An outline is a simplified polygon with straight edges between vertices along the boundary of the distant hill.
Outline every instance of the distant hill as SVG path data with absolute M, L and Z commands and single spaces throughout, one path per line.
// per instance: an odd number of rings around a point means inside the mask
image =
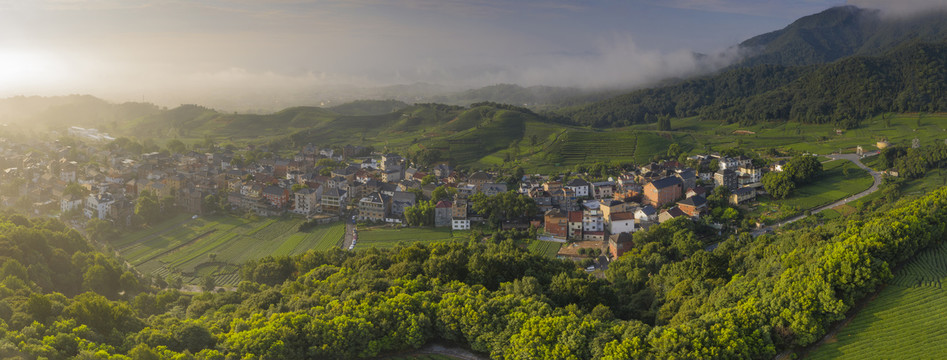
M 351 116 L 374 115 L 380 115 L 389 113 L 408 107 L 409 105 L 401 101 L 395 100 L 357 100 L 352 102 L 336 106 L 330 107 L 328 109 L 338 114 Z
M 114 127 L 124 121 L 158 113 L 162 110 L 153 104 L 129 102 L 118 104 L 114 104 L 89 95 L 70 95 L 66 96 L 43 97 L 37 96 L 24 97 L 22 96 L 0 99 L 0 122 L 5 122 L 43 129 L 57 129 L 72 126 L 95 127 Z
M 908 42 L 940 42 L 947 38 L 947 12 L 937 11 L 909 18 L 886 17 L 880 11 L 859 8 L 854 6 L 841 6 L 799 19 L 783 29 L 757 36 L 743 42 L 738 46 L 752 54 L 739 65 L 746 66 L 768 64 L 792 66 L 828 63 L 851 55 L 878 55 Z

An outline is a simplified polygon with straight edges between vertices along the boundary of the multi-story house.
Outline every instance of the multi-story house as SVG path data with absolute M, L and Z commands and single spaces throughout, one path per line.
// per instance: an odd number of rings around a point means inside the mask
M 322 212 L 333 214 L 341 214 L 345 209 L 347 199 L 347 195 L 346 191 L 335 188 L 328 188 L 322 195 L 320 203 Z
M 294 193 L 294 207 L 293 212 L 305 216 L 309 216 L 315 213 L 321 199 L 321 187 L 316 188 L 318 189 L 304 188 Z
M 391 201 L 389 197 L 379 192 L 374 192 L 359 200 L 358 206 L 358 219 L 365 221 L 383 221 L 388 217 L 391 207 Z
M 604 220 L 601 211 L 597 209 L 587 209 L 582 212 L 583 216 L 583 232 L 599 232 L 604 231 Z
M 565 238 L 568 236 L 568 215 L 557 209 L 548 210 L 544 215 L 544 226 L 545 232 L 554 236 Z
M 103 220 L 109 216 L 110 208 L 115 201 L 111 194 L 104 192 L 96 193 L 91 194 L 87 197 L 84 209 L 84 215 L 88 218 L 96 217 Z
M 449 201 L 443 200 L 438 202 L 435 206 L 435 216 L 434 227 L 440 227 L 451 226 L 452 214 L 452 203 Z
M 468 183 L 472 184 L 476 186 L 479 191 L 484 184 L 491 182 L 493 180 L 493 176 L 485 172 L 479 171 L 474 173 L 468 177 Z
M 568 220 L 567 224 L 568 230 L 568 239 L 575 240 L 581 240 L 583 232 L 583 211 L 568 211 Z
M 714 175 L 715 186 L 723 186 L 729 189 L 731 192 L 736 190 L 739 186 L 737 174 L 734 170 L 728 169 L 724 169 L 717 171 Z
M 673 202 L 682 196 L 683 192 L 681 179 L 675 176 L 671 176 L 650 182 L 644 186 L 644 196 L 648 203 L 655 207 L 660 207 L 665 204 Z
M 488 196 L 494 196 L 498 194 L 503 193 L 507 191 L 507 184 L 503 183 L 486 183 L 480 186 L 481 192 Z
M 416 205 L 416 195 L 411 192 L 405 192 L 397 191 L 391 198 L 390 210 L 390 214 L 392 218 L 401 218 L 406 208 L 412 206 Z
M 613 212 L 607 219 L 607 226 L 610 234 L 627 233 L 633 233 L 635 230 L 635 217 L 633 212 Z
M 609 252 L 612 258 L 612 259 L 616 259 L 626 252 L 632 249 L 634 244 L 632 235 L 630 233 L 626 233 L 622 232 L 624 233 L 619 233 L 610 235 L 608 243 L 609 248 Z
M 678 202 L 678 206 L 684 213 L 693 218 L 698 218 L 707 211 L 707 202 L 706 198 L 702 195 L 698 195 L 690 197 Z
M 60 202 L 60 209 L 62 213 L 65 213 L 73 210 L 82 208 L 83 202 L 82 197 L 71 194 L 68 194 L 63 196 Z
M 615 186 L 615 182 L 611 181 L 606 181 L 602 182 L 597 182 L 591 183 L 591 194 L 593 198 L 598 199 L 609 199 L 613 198 L 614 194 Z
M 270 185 L 265 187 L 262 192 L 262 196 L 272 205 L 278 208 L 282 208 L 289 205 L 290 197 L 290 193 L 288 189 L 283 188 L 274 185 Z
M 575 178 L 566 183 L 564 187 L 568 188 L 574 191 L 576 198 L 584 198 L 589 196 L 590 184 L 586 181 L 579 178 Z

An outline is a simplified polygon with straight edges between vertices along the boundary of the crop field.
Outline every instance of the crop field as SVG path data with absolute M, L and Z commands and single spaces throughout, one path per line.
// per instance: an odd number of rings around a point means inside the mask
M 943 282 L 947 280 L 947 243 L 942 243 L 934 248 L 921 253 L 895 273 L 889 284 L 855 316 L 853 320 L 825 344 L 813 350 L 810 359 L 930 359 L 947 357 L 947 322 L 937 315 L 947 313 L 947 291 L 943 287 Z
M 548 258 L 556 258 L 558 252 L 562 245 L 562 243 L 547 241 L 538 240 L 534 240 L 530 242 L 527 248 L 531 252 L 542 255 Z
M 218 285 L 229 286 L 239 282 L 238 269 L 246 261 L 272 255 L 287 255 L 298 254 L 310 249 L 325 250 L 339 245 L 346 229 L 343 223 L 320 226 L 305 232 L 296 231 L 302 219 L 265 219 L 253 221 L 231 216 L 210 216 L 201 218 L 181 220 L 179 216 L 145 230 L 130 234 L 116 241 L 113 245 L 125 259 L 143 273 L 165 277 L 172 274 L 181 276 L 187 281 L 193 282 L 206 275 L 211 275 L 218 279 Z
M 629 161 L 633 159 L 636 150 L 637 138 L 637 132 L 571 132 L 562 138 L 562 143 L 559 152 L 563 163 L 571 165 L 599 161 Z
M 465 241 L 468 237 L 469 231 L 452 231 L 448 228 L 397 228 L 376 227 L 376 228 L 358 229 L 358 238 L 355 249 L 364 249 L 373 247 L 380 248 L 388 248 L 393 247 L 400 243 L 408 244 L 414 242 L 461 241 Z

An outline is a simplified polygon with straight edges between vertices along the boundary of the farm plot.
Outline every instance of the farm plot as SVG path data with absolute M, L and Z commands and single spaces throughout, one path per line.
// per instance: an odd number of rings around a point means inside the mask
M 874 181 L 870 174 L 849 161 L 835 160 L 824 164 L 824 175 L 816 181 L 796 189 L 789 198 L 778 200 L 773 200 L 768 197 L 759 197 L 757 211 L 751 214 L 758 215 L 765 220 L 780 220 L 794 216 L 806 210 L 810 210 L 848 197 L 866 190 L 871 187 Z
M 448 228 L 371 228 L 358 230 L 358 239 L 356 243 L 356 249 L 363 249 L 372 247 L 381 248 L 388 248 L 393 247 L 400 243 L 408 244 L 414 242 L 456 241 L 467 239 L 469 231 L 452 231 Z
M 782 200 L 785 204 L 802 209 L 810 209 L 833 202 L 864 191 L 871 187 L 874 180 L 868 173 L 849 161 L 838 160 L 823 164 L 825 172 L 822 178 L 813 183 L 800 187 L 788 199 Z
M 947 312 L 947 292 L 941 285 L 947 278 L 947 242 L 920 254 L 896 272 L 893 280 L 856 315 L 854 319 L 825 344 L 810 353 L 812 359 L 875 359 L 942 358 L 947 357 L 947 324 L 941 315 Z
M 536 254 L 542 255 L 548 258 L 556 258 L 557 254 L 561 247 L 563 243 L 554 242 L 550 241 L 534 240 L 527 246 L 528 250 Z
M 201 276 L 214 276 L 220 285 L 233 285 L 239 282 L 238 267 L 248 260 L 261 258 L 270 255 L 291 255 L 301 253 L 310 249 L 323 250 L 338 246 L 344 233 L 345 226 L 341 223 L 320 226 L 304 232 L 296 231 L 302 219 L 266 219 L 254 221 L 231 216 L 212 216 L 193 220 L 183 225 L 173 219 L 152 228 L 128 235 L 116 242 L 131 244 L 119 250 L 120 254 L 140 271 L 162 277 L 180 276 L 187 282 L 197 282 Z

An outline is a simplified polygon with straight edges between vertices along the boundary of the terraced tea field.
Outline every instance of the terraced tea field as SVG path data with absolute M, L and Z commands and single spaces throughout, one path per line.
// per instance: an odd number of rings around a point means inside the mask
M 637 143 L 637 132 L 570 132 L 564 136 L 559 153 L 564 164 L 577 164 L 598 161 L 631 161 L 635 155 Z
M 127 235 L 112 244 L 127 261 L 143 273 L 166 277 L 173 274 L 182 277 L 185 282 L 196 283 L 201 277 L 210 275 L 215 277 L 219 286 L 232 286 L 239 282 L 238 267 L 248 260 L 261 258 L 270 255 L 290 255 L 302 253 L 310 249 L 325 250 L 339 245 L 345 230 L 344 224 L 340 223 L 320 226 L 305 232 L 296 231 L 302 219 L 265 219 L 253 221 L 231 216 L 216 216 L 194 219 L 179 216 L 151 228 Z
M 812 359 L 934 359 L 947 357 L 947 324 L 940 315 L 947 313 L 947 291 L 943 287 L 943 282 L 947 280 L 947 242 L 922 253 L 898 270 L 889 285 L 864 307 L 851 322 L 839 331 L 836 336 L 810 354 Z

